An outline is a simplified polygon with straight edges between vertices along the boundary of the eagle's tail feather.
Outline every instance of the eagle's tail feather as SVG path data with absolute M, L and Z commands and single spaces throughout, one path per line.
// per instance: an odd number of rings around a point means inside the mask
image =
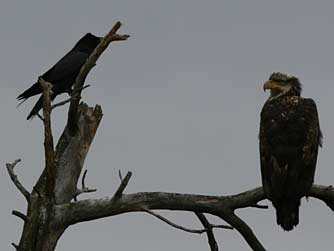
M 299 222 L 299 213 L 300 199 L 293 199 L 289 200 L 286 200 L 278 202 L 280 203 L 275 203 L 277 222 L 277 224 L 281 226 L 285 231 L 289 231 L 293 229 Z

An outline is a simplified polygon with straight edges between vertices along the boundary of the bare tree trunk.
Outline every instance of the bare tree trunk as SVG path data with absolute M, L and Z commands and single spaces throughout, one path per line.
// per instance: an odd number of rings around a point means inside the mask
M 56 175 L 54 191 L 54 198 L 49 196 L 47 192 L 47 173 L 45 170 L 40 177 L 31 194 L 27 214 L 27 218 L 24 227 L 18 250 L 54 250 L 58 240 L 67 226 L 58 223 L 54 216 L 55 205 L 70 202 L 77 194 L 77 189 L 76 185 L 80 175 L 83 164 L 97 129 L 102 117 L 102 111 L 98 105 L 93 109 L 82 103 L 79 107 L 79 114 L 78 133 L 71 137 L 68 132 L 68 128 L 66 127 L 58 143 L 55 158 Z

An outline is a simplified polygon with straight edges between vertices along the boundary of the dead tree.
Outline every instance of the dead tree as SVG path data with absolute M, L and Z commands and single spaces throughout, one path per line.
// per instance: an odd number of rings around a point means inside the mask
M 69 226 L 81 222 L 132 212 L 141 212 L 149 214 L 157 218 L 173 227 L 190 233 L 207 235 L 210 250 L 217 251 L 218 247 L 213 231 L 216 228 L 238 231 L 251 248 L 252 250 L 261 251 L 265 249 L 248 225 L 236 214 L 236 210 L 242 208 L 255 207 L 263 210 L 268 206 L 257 204 L 266 198 L 261 187 L 256 188 L 239 194 L 227 196 L 217 196 L 154 192 L 142 192 L 131 194 L 125 194 L 124 191 L 131 177 L 131 171 L 123 178 L 119 172 L 121 182 L 118 188 L 112 196 L 108 198 L 77 200 L 78 196 L 83 193 L 89 193 L 97 190 L 86 187 L 85 181 L 87 170 L 83 175 L 80 189 L 77 185 L 84 163 L 87 154 L 103 115 L 101 108 L 98 104 L 93 108 L 83 103 L 79 104 L 81 91 L 85 88 L 84 83 L 87 75 L 95 64 L 99 57 L 112 41 L 120 41 L 125 40 L 130 36 L 116 34 L 121 25 L 118 21 L 103 39 L 81 69 L 75 83 L 72 97 L 68 100 L 51 106 L 50 101 L 50 84 L 41 79 L 39 81 L 43 90 L 43 117 L 41 117 L 44 127 L 45 168 L 31 192 L 26 189 L 14 173 L 15 166 L 19 163 L 20 159 L 5 165 L 13 183 L 26 199 L 28 205 L 26 214 L 13 210 L 12 214 L 22 219 L 24 223 L 23 230 L 19 244 L 11 243 L 18 251 L 48 251 L 55 250 L 58 240 Z M 155 210 L 191 211 L 203 225 L 203 229 L 192 229 L 181 226 L 156 213 Z M 51 126 L 51 112 L 56 107 L 61 105 L 70 101 L 67 123 L 61 136 L 55 148 L 54 147 Z M 330 186 L 313 185 L 309 195 L 324 201 L 334 212 L 334 189 Z M 214 225 L 208 221 L 205 214 L 217 216 L 222 220 L 224 224 Z

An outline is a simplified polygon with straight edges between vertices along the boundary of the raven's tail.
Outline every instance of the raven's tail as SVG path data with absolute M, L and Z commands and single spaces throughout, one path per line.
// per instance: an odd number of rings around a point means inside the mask
M 27 118 L 27 120 L 32 119 L 41 109 L 43 105 L 43 96 L 42 94 L 38 100 L 29 114 Z
M 291 199 L 289 200 L 284 200 L 279 202 L 274 205 L 276 209 L 277 224 L 281 226 L 284 230 L 289 231 L 293 229 L 299 222 L 299 213 L 300 199 Z
M 42 93 L 42 90 L 40 84 L 37 82 L 34 84 L 29 88 L 17 97 L 18 100 L 26 99 L 35 95 Z

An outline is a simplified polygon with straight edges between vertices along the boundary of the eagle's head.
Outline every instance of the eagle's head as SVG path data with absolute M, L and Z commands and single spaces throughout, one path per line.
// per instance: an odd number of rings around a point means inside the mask
M 270 75 L 269 80 L 264 83 L 263 87 L 264 91 L 268 89 L 270 89 L 271 92 L 270 99 L 276 98 L 284 95 L 295 96 L 300 96 L 302 90 L 301 83 L 300 83 L 298 78 L 294 76 L 284 73 L 279 72 L 275 72 Z

